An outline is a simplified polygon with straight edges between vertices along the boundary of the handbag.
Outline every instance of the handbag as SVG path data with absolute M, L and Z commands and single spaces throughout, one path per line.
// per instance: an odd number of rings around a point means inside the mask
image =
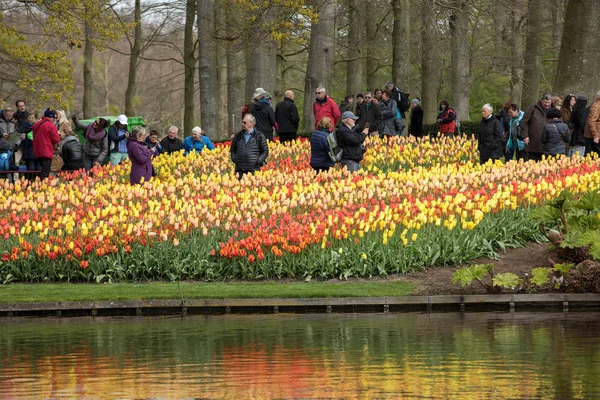
M 51 163 L 50 170 L 53 172 L 61 171 L 63 166 L 64 166 L 64 161 L 61 155 L 57 154 L 54 154 Z

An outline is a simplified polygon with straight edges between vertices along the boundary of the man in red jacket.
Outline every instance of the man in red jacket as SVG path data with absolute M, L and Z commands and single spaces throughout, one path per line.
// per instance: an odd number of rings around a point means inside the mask
M 56 112 L 48 108 L 44 113 L 44 117 L 33 126 L 33 146 L 34 154 L 38 159 L 41 165 L 40 179 L 43 180 L 49 176 L 54 150 L 54 146 L 59 143 L 60 139 L 55 123 L 57 116 Z
M 318 87 L 316 90 L 316 99 L 313 105 L 313 112 L 315 119 L 315 129 L 316 131 L 319 122 L 322 118 L 327 117 L 331 118 L 334 127 L 340 119 L 341 115 L 338 106 L 333 99 L 327 96 L 326 91 L 324 87 Z

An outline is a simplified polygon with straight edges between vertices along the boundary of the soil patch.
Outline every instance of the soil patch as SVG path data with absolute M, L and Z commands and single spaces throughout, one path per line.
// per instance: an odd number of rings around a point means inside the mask
M 469 264 L 493 264 L 495 273 L 511 272 L 516 274 L 521 277 L 526 273 L 530 273 L 532 269 L 539 267 L 551 267 L 550 258 L 556 262 L 563 261 L 549 243 L 529 243 L 527 247 L 515 249 L 507 249 L 505 253 L 500 253 L 500 257 L 498 260 L 490 259 L 476 259 Z M 484 288 L 476 282 L 471 285 L 464 288 L 452 282 L 452 277 L 455 271 L 463 266 L 432 267 L 418 273 L 406 275 L 396 275 L 391 279 L 405 280 L 416 284 L 415 295 L 467 294 L 485 294 L 486 292 Z

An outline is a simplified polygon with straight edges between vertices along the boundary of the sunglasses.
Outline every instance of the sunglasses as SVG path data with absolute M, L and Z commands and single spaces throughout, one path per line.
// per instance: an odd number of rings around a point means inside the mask
M 317 95 L 321 94 L 323 92 L 316 92 Z

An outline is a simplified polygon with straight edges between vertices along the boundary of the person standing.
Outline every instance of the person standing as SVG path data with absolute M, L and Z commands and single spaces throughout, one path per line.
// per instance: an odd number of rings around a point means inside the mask
M 521 128 L 521 135 L 527 147 L 528 157 L 529 160 L 540 161 L 544 153 L 543 145 L 541 141 L 541 136 L 545 125 L 547 121 L 546 116 L 547 111 L 551 108 L 552 100 L 552 96 L 549 94 L 544 94 L 539 102 L 530 105 L 526 110 L 520 124 Z
M 341 116 L 339 108 L 333 99 L 328 96 L 325 88 L 321 86 L 316 89 L 316 98 L 313 104 L 313 112 L 315 120 L 315 130 L 318 129 L 318 123 L 321 119 L 325 117 L 329 117 L 334 123 L 336 125 Z
M 404 121 L 400 119 L 398 122 L 396 122 L 398 112 L 396 102 L 394 99 L 390 98 L 387 92 L 382 92 L 381 98 L 381 102 L 379 106 L 381 111 L 382 117 L 382 121 L 380 129 L 380 135 L 386 136 L 390 137 L 399 135 L 397 123 L 405 124 Z
M 361 132 L 366 125 L 368 127 L 368 131 L 371 135 L 378 136 L 380 127 L 383 118 L 381 112 L 380 106 L 374 102 L 372 93 L 368 91 L 365 95 L 365 102 L 359 111 L 358 118 L 358 123 L 359 129 Z
M 545 125 L 540 139 L 543 145 L 544 150 L 544 154 L 549 156 L 566 155 L 567 151 L 567 146 L 571 139 L 571 136 L 567 124 L 562 121 L 561 116 L 561 111 L 553 106 L 547 113 L 547 118 L 549 122 Z
M 269 141 L 273 141 L 274 137 L 273 131 L 276 122 L 274 110 L 271 105 L 271 95 L 265 91 L 260 95 L 260 99 L 255 103 L 252 114 L 255 118 L 256 122 L 255 128 L 259 131 L 262 132 Z
M 518 104 L 510 104 L 508 110 L 508 115 L 509 119 L 508 126 L 508 135 L 505 153 L 505 162 L 512 160 L 515 156 L 516 151 L 516 160 L 523 160 L 527 161 L 527 155 L 525 143 L 523 142 L 520 131 L 520 123 L 524 115 L 524 112 L 520 110 Z
M 235 170 L 237 177 L 241 180 L 242 176 L 248 173 L 253 174 L 263 166 L 269 153 L 266 137 L 263 133 L 255 129 L 255 125 L 256 121 L 253 115 L 247 113 L 242 120 L 242 130 L 236 133 L 231 143 L 230 150 L 231 159 L 235 166 Z
M 129 136 L 128 127 L 128 117 L 122 114 L 118 116 L 114 123 L 108 130 L 110 162 L 112 166 L 116 165 L 128 159 L 127 140 Z
M 149 149 L 144 142 L 147 136 L 146 129 L 142 127 L 134 127 L 131 133 L 127 140 L 127 146 L 131 162 L 130 179 L 130 185 L 141 184 L 142 178 L 147 183 L 153 175 L 154 168 L 152 164 L 152 158 L 158 154 L 157 148 Z
M 339 147 L 342 149 L 342 155 L 341 164 L 347 168 L 352 173 L 358 171 L 360 168 L 360 162 L 363 158 L 364 154 L 363 144 L 369 131 L 369 128 L 360 129 L 359 125 L 355 124 L 358 119 L 359 118 L 350 111 L 346 111 L 342 116 L 342 124 L 336 135 Z
M 178 128 L 175 126 L 170 126 L 167 137 L 163 138 L 160 143 L 162 147 L 162 152 L 169 154 L 172 153 L 177 152 L 183 149 L 183 144 L 182 140 L 178 138 Z
M 65 135 L 61 149 L 61 156 L 64 163 L 62 169 L 64 171 L 73 171 L 83 169 L 83 147 L 78 138 L 71 130 L 70 132 Z
M 573 128 L 570 145 L 571 145 L 571 155 L 578 153 L 580 157 L 585 155 L 586 145 L 586 140 L 584 135 L 588 112 L 587 105 L 587 98 L 584 96 L 577 96 L 576 99 L 575 105 L 571 114 L 571 120 Z
M 485 104 L 482 108 L 482 119 L 479 126 L 479 132 L 478 149 L 480 153 L 480 164 L 483 165 L 489 160 L 495 160 L 500 159 L 503 155 L 503 142 L 504 132 L 502 124 L 493 114 L 493 107 L 489 104 Z
M 57 118 L 55 111 L 48 109 L 44 112 L 44 117 L 33 126 L 33 148 L 35 157 L 38 159 L 41 168 L 39 176 L 41 180 L 48 178 L 54 153 L 54 146 L 59 143 L 60 139 L 55 123 Z
M 456 117 L 456 113 L 449 105 L 448 101 L 442 100 L 440 103 L 439 110 L 440 110 L 436 121 L 440 126 L 440 132 L 445 136 L 449 137 L 453 137 L 455 133 L 456 127 L 456 122 L 455 124 Z
M 354 97 L 351 93 L 350 95 L 345 96 L 344 101 L 339 105 L 340 115 L 347 111 L 351 111 L 354 112 Z
M 317 173 L 328 170 L 336 164 L 330 157 L 329 154 L 330 147 L 327 138 L 333 126 L 332 121 L 329 117 L 325 117 L 320 120 L 318 129 L 311 134 L 310 139 L 311 154 L 310 157 L 310 165 Z
M 106 130 L 109 125 L 109 121 L 103 118 L 99 118 L 92 123 L 88 124 L 81 123 L 78 117 L 78 110 L 72 117 L 75 126 L 85 130 L 85 142 L 83 146 L 83 150 L 84 154 L 83 159 L 85 171 L 89 171 L 94 166 L 101 166 L 105 158 L 108 153 L 108 136 Z
M 15 121 L 16 129 L 17 133 L 27 133 L 31 132 L 31 127 L 23 126 L 27 121 L 29 114 L 26 108 L 26 104 L 24 100 L 17 100 L 15 104 L 17 111 L 15 112 L 13 117 Z
M 295 95 L 292 90 L 286 90 L 283 100 L 276 105 L 275 114 L 275 118 L 278 128 L 278 135 L 282 144 L 296 139 L 300 120 L 297 107 L 294 101 Z
M 600 145 L 599 147 L 600 139 L 600 89 L 596 94 L 596 98 L 593 104 L 590 106 L 586 123 L 585 127 L 585 131 L 584 135 L 586 139 L 586 154 L 590 152 L 594 152 L 600 155 Z
M 423 111 L 420 105 L 420 98 L 416 98 L 411 101 L 411 111 L 410 118 L 409 133 L 414 136 L 418 138 L 423 137 Z

